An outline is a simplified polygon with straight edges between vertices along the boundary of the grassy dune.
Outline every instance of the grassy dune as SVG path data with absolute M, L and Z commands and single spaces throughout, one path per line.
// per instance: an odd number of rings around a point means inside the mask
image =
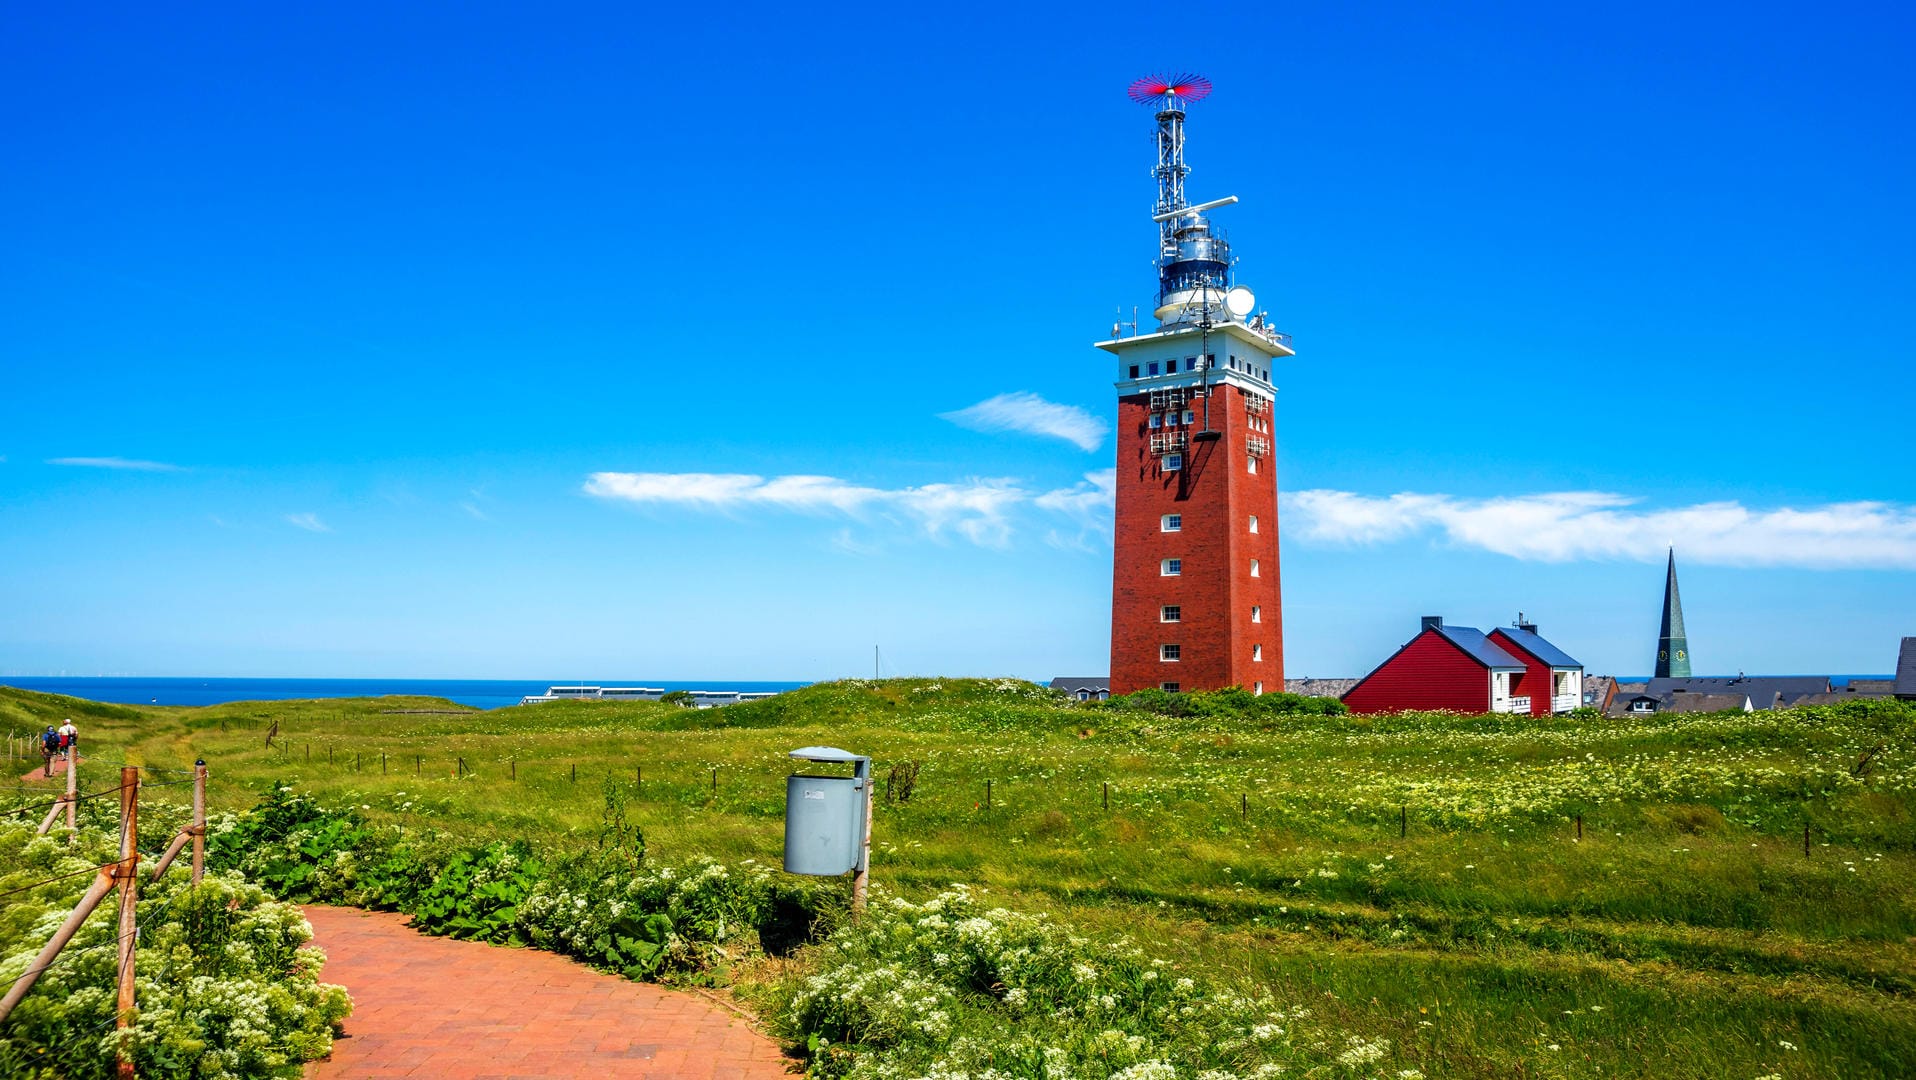
M 274 784 L 364 808 L 368 817 L 483 839 L 520 836 L 551 847 L 579 844 L 598 824 L 605 774 L 634 783 L 633 811 L 658 859 L 779 860 L 786 750 L 820 742 L 874 755 L 880 778 L 898 761 L 923 765 L 909 802 L 881 802 L 875 823 L 874 880 L 884 889 L 919 897 L 958 881 L 988 888 L 998 904 L 1059 915 L 1093 937 L 1126 935 L 1224 983 L 1259 988 L 1310 1012 L 1324 1030 L 1391 1041 L 1376 1076 L 1417 1068 L 1427 1076 L 1892 1077 L 1916 1075 L 1916 757 L 1909 734 L 1916 711 L 1890 703 L 1710 717 L 1547 719 L 1426 715 L 1229 720 L 1168 717 L 1071 704 L 1016 682 L 896 680 L 835 683 L 706 713 L 646 703 L 562 703 L 484 712 L 424 699 L 251 703 L 196 709 L 105 706 L 0 689 L 0 729 L 25 734 L 72 714 L 97 765 L 81 773 L 89 790 L 115 783 L 108 760 L 179 768 L 204 755 L 213 771 L 212 806 L 241 809 Z

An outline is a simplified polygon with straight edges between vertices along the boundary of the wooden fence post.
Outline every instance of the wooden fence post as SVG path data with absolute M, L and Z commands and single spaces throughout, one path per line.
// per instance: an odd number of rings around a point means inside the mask
M 989 778 L 987 781 L 985 806 L 988 811 L 992 804 L 992 782 Z
M 196 761 L 194 776 L 193 810 L 194 828 L 191 884 L 196 887 L 201 883 L 203 877 L 206 827 L 205 788 L 207 777 L 207 768 L 203 758 Z
M 1407 838 L 1407 807 L 1400 805 L 1400 838 Z
M 570 767 L 570 778 L 571 782 L 576 783 L 576 763 L 572 763 Z
M 31 988 L 41 973 L 51 965 L 61 950 L 112 889 L 116 880 L 116 867 L 110 866 L 99 871 L 91 887 L 20 977 L 0 1000 L 0 1023 L 4 1021 L 13 1009 Z
M 138 804 L 139 770 L 134 767 L 123 767 L 121 771 L 122 834 L 120 867 L 117 873 L 120 885 L 118 929 L 118 973 L 116 1031 L 123 1032 L 128 1028 L 136 1005 L 135 997 L 136 913 L 138 894 L 137 808 Z M 124 1080 L 134 1080 L 134 1061 L 129 1052 L 123 1049 L 118 1062 L 118 1076 Z
M 1103 809 L 1108 811 L 1109 807 L 1109 785 L 1107 781 L 1102 784 L 1102 793 Z
M 70 752 L 67 764 L 66 789 L 66 808 L 67 826 L 70 831 L 77 832 L 77 767 L 79 759 L 77 744 Z

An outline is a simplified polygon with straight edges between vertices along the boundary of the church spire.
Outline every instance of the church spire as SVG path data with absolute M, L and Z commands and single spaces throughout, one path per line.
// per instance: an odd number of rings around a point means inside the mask
M 1692 675 L 1672 547 L 1669 557 L 1657 656 L 1653 676 L 1660 678 L 1669 677 L 1686 678 Z

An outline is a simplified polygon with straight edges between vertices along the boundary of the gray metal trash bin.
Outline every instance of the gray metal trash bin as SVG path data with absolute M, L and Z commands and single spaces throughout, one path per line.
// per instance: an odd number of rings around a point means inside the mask
M 784 870 L 793 873 L 833 877 L 863 867 L 870 764 L 870 758 L 829 747 L 809 747 L 791 752 L 790 756 L 803 760 L 854 765 L 854 776 L 824 776 L 801 774 L 788 776 L 785 827 Z

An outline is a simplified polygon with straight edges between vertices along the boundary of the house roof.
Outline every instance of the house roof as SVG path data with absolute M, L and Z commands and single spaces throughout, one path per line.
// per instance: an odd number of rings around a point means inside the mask
M 1506 637 L 1517 646 L 1552 668 L 1582 668 L 1582 664 L 1534 632 L 1513 626 L 1498 626 L 1492 632 Z
M 1804 695 L 1788 702 L 1790 706 L 1836 704 L 1854 700 L 1858 696 L 1847 692 L 1837 691 L 1833 692 Z
M 1489 640 L 1485 634 L 1475 628 L 1445 624 L 1428 627 L 1444 637 L 1474 660 L 1492 670 L 1524 670 L 1524 665 Z
M 1847 693 L 1854 696 L 1886 696 L 1894 693 L 1895 679 L 1867 679 L 1853 678 L 1848 681 L 1846 688 Z
M 1749 695 L 1740 693 L 1670 693 L 1656 695 L 1640 693 L 1618 694 L 1605 711 L 1607 716 L 1622 717 L 1632 715 L 1632 706 L 1639 701 L 1655 702 L 1655 711 L 1675 714 L 1716 712 L 1732 710 L 1742 711 L 1748 703 L 1753 709 L 1766 707 L 1760 702 L 1752 701 Z
M 1894 692 L 1899 696 L 1916 696 L 1916 637 L 1904 637 L 1901 642 Z
M 1644 692 L 1659 697 L 1680 692 L 1688 694 L 1713 694 L 1730 693 L 1748 696 L 1756 709 L 1767 709 L 1779 704 L 1787 705 L 1804 696 L 1831 692 L 1831 687 L 1827 676 L 1808 676 L 1756 677 L 1721 677 L 1652 678 Z
M 1616 683 L 1613 676 L 1586 675 L 1583 680 L 1583 690 L 1586 701 L 1598 708 L 1606 708 L 1616 692 Z
M 1340 697 L 1354 687 L 1360 681 L 1355 678 L 1295 678 L 1286 680 L 1285 692 L 1306 696 L 1321 697 Z
M 1074 694 L 1080 690 L 1090 690 L 1094 692 L 1108 691 L 1110 680 L 1108 676 L 1097 676 L 1093 677 L 1055 677 L 1049 684 L 1050 688 Z
M 1675 713 L 1706 713 L 1735 710 L 1740 712 L 1748 704 L 1756 708 L 1763 708 L 1762 704 L 1753 700 L 1750 695 L 1735 693 L 1685 693 L 1671 696 L 1663 709 Z

